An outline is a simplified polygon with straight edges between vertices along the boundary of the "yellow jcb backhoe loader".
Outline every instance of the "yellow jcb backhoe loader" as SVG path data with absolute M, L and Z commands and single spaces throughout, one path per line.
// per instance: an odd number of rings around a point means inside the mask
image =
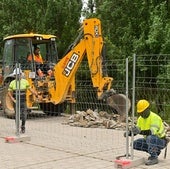
M 26 79 L 28 80 L 32 88 L 36 90 L 38 94 L 38 101 L 28 90 L 27 95 L 27 105 L 30 110 L 35 108 L 34 104 L 38 104 L 44 113 L 53 113 L 57 114 L 63 112 L 68 102 L 73 104 L 76 102 L 75 97 L 76 88 L 75 83 L 75 75 L 84 57 L 87 57 L 88 62 L 93 86 L 96 90 L 98 99 L 102 99 L 105 95 L 104 92 L 109 93 L 112 83 L 113 78 L 108 76 L 106 73 L 104 74 L 102 62 L 103 62 L 102 49 L 103 51 L 103 39 L 101 31 L 101 20 L 94 18 L 84 20 L 78 36 L 67 52 L 64 58 L 58 59 L 56 44 L 56 36 L 52 35 L 36 34 L 31 33 L 29 34 L 20 34 L 9 36 L 4 39 L 4 47 L 3 60 L 2 75 L 3 79 L 2 83 L 3 89 L 2 106 L 3 104 L 4 113 L 9 117 L 14 117 L 14 112 L 13 105 L 10 99 L 7 94 L 7 91 L 9 83 L 14 77 L 11 74 L 15 67 L 16 63 L 19 63 Z M 38 46 L 39 47 L 44 61 L 43 63 L 36 63 L 34 59 L 34 48 Z M 125 97 L 121 97 L 121 95 L 117 94 L 116 99 L 122 99 L 125 104 Z M 38 70 L 42 71 L 43 75 L 39 77 Z M 32 60 L 28 62 L 28 56 L 32 55 Z M 50 74 L 47 72 L 50 70 Z M 120 115 L 123 112 L 119 112 Z M 111 99 L 114 100 L 114 97 Z

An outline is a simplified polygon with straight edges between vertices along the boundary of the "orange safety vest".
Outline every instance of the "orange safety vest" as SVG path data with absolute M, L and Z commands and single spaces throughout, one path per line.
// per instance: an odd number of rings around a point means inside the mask
M 33 54 L 33 57 L 35 62 L 43 64 L 43 60 L 41 54 L 37 55 Z M 32 55 L 29 55 L 27 59 L 28 61 L 32 61 Z

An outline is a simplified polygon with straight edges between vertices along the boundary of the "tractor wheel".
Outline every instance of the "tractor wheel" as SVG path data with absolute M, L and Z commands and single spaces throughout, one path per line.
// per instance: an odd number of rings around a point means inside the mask
M 55 105 L 52 103 L 42 103 L 38 104 L 40 105 L 40 109 L 46 114 L 49 115 L 53 115 L 57 116 L 62 114 L 60 113 L 62 113 L 66 110 L 66 106 L 67 106 L 66 102 L 63 103 Z
M 15 113 L 12 100 L 10 98 L 8 95 L 8 88 L 9 84 L 7 84 L 4 88 L 2 92 L 2 105 L 4 113 L 8 118 L 14 118 L 15 117 Z

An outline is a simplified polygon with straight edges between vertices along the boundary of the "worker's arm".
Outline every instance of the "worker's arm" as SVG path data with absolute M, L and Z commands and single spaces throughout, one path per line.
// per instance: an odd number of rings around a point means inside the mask
M 30 54 L 27 58 L 27 62 L 33 61 L 32 60 L 32 56 Z
M 28 88 L 31 93 L 37 97 L 38 97 L 38 93 L 30 87 Z
M 13 102 L 15 103 L 16 101 L 14 97 L 13 96 L 13 92 L 9 90 L 8 93 L 8 95 Z
M 28 80 L 25 79 L 23 80 L 25 85 L 25 89 L 30 91 L 31 93 L 37 97 L 38 97 L 38 93 L 33 89 L 31 87 L 28 81 Z
M 132 136 L 132 132 L 134 136 L 139 135 L 137 134 L 146 135 L 147 136 L 152 134 L 151 130 L 139 130 L 141 129 L 137 126 L 135 126 L 128 131 L 128 136 Z M 124 136 L 126 136 L 126 133 L 124 133 Z

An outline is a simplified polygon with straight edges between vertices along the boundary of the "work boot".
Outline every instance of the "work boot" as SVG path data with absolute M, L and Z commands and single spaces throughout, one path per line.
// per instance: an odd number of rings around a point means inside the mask
M 25 126 L 21 126 L 21 133 L 25 133 Z
M 145 165 L 151 165 L 158 164 L 158 158 L 156 157 L 149 157 L 147 161 L 146 160 Z

